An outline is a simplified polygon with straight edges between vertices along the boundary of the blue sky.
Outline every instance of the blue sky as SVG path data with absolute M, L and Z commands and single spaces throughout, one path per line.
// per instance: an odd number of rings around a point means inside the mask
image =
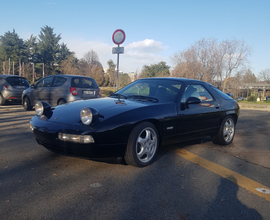
M 61 34 L 62 40 L 75 55 L 79 58 L 92 49 L 97 53 L 104 68 L 108 68 L 107 61 L 111 58 L 116 64 L 117 56 L 111 52 L 115 45 L 112 40 L 112 34 L 117 29 L 125 30 L 126 40 L 122 45 L 125 49 L 125 53 L 120 56 L 120 70 L 126 72 L 140 72 L 143 65 L 149 65 L 164 61 L 172 68 L 171 58 L 174 54 L 189 47 L 197 41 L 203 38 L 214 38 L 220 41 L 231 39 L 244 40 L 252 50 L 249 67 L 257 75 L 262 70 L 270 68 L 270 0 L 172 0 L 160 1 L 146 0 L 114 1 L 68 0 L 10 0 L 1 2 L 0 24 L 0 35 L 13 30 L 24 40 L 29 39 L 31 35 L 38 36 L 43 26 L 51 26 L 56 34 Z

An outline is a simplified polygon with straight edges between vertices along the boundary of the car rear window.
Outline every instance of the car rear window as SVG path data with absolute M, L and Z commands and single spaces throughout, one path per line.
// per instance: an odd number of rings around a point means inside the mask
M 26 87 L 28 88 L 29 87 L 29 83 L 28 82 L 25 78 L 19 77 L 9 77 L 7 78 L 6 79 L 6 80 L 11 86 L 15 88 L 19 88 L 22 87 L 20 88 Z
M 215 90 L 219 95 L 225 99 L 229 100 L 232 99 L 234 98 L 232 98 L 228 95 L 223 92 L 217 88 L 213 86 L 210 87 Z
M 73 77 L 71 81 L 71 87 L 82 88 L 98 88 L 98 86 L 94 79 L 85 77 Z

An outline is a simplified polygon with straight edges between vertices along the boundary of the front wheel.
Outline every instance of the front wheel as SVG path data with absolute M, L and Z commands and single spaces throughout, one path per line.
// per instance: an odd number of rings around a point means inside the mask
M 58 102 L 58 105 L 62 105 L 68 102 L 65 101 L 67 100 L 62 99 L 61 98 Z
M 235 121 L 233 117 L 231 116 L 227 116 L 223 121 L 220 128 L 218 133 L 212 137 L 212 142 L 216 144 L 223 145 L 228 145 L 232 143 L 235 133 Z
M 30 101 L 28 97 L 24 97 L 23 102 L 23 106 L 24 110 L 31 110 L 32 108 Z
M 125 159 L 128 164 L 133 166 L 142 167 L 150 165 L 153 161 L 157 152 L 157 150 L 159 146 L 159 137 L 158 132 L 156 128 L 152 123 L 148 122 L 144 122 L 139 124 L 132 130 L 132 131 L 129 138 L 125 155 Z

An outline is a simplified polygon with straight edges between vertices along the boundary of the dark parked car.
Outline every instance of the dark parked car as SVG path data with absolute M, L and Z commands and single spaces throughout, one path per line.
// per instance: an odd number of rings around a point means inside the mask
M 228 96 L 233 97 L 233 94 L 231 93 L 226 93 Z
M 22 97 L 22 104 L 25 110 L 29 110 L 33 108 L 33 107 L 37 101 L 43 101 L 47 102 L 52 106 L 60 105 L 65 103 L 74 101 L 101 97 L 101 92 L 96 82 L 93 78 L 83 76 L 67 75 L 52 75 L 47 77 L 40 79 L 37 83 L 33 85 L 28 89 L 23 92 Z
M 21 98 L 23 91 L 29 87 L 30 86 L 26 78 L 18 76 L 12 75 L 0 75 L 0 105 L 4 105 L 6 102 L 7 101 L 14 101 L 21 102 Z
M 242 97 L 236 97 L 235 100 L 242 101 L 245 99 Z
M 214 144 L 227 145 L 232 142 L 235 134 L 235 127 L 239 114 L 239 107 L 236 101 L 210 84 L 201 81 L 178 78 L 147 78 L 138 80 L 132 83 L 108 97 L 70 103 L 52 108 L 47 102 L 38 102 L 35 107 L 37 115 L 30 120 L 30 129 L 33 133 L 38 143 L 52 151 L 63 154 L 88 158 L 115 157 L 124 157 L 126 162 L 131 165 L 141 167 L 149 165 L 153 161 L 161 143 L 169 143 L 173 140 L 177 141 L 210 135 Z

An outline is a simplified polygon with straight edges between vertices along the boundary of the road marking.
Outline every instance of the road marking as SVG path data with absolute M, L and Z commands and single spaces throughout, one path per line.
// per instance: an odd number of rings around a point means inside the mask
M 244 176 L 226 168 L 196 155 L 183 149 L 176 149 L 175 152 L 180 156 L 196 164 L 200 165 L 200 166 L 209 170 L 214 173 L 218 174 L 218 175 L 231 181 L 257 195 L 265 199 L 270 202 L 270 194 L 267 192 L 270 192 L 270 188 L 263 185 Z

